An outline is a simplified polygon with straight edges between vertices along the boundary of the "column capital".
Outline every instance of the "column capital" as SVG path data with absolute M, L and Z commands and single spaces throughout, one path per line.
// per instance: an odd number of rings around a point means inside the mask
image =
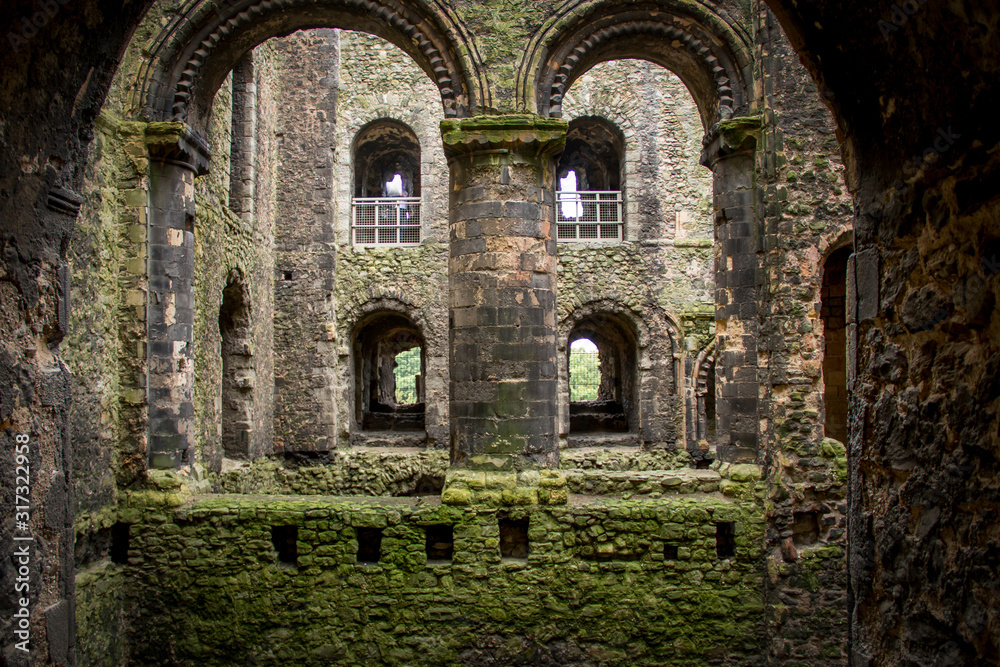
M 445 152 L 449 161 L 465 160 L 473 164 L 492 164 L 526 162 L 535 162 L 540 158 L 557 155 L 564 148 L 568 129 L 568 122 L 562 119 L 546 118 L 531 114 L 478 116 L 457 120 L 445 120 L 440 123 Z
M 762 116 L 744 116 L 723 120 L 714 125 L 707 133 L 703 141 L 703 148 L 701 156 L 701 164 L 711 169 L 721 160 L 738 155 L 748 155 L 752 153 L 758 143 L 764 123 Z
M 210 147 L 206 140 L 188 125 L 180 122 L 153 122 L 146 126 L 145 141 L 152 161 L 172 163 L 192 171 L 197 175 L 207 174 L 210 158 Z

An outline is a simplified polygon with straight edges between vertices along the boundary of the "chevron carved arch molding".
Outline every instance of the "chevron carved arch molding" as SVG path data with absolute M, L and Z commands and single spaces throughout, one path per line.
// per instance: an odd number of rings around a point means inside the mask
M 749 38 L 729 17 L 710 13 L 702 7 L 702 15 L 692 15 L 684 8 L 667 3 L 638 3 L 622 8 L 620 3 L 600 2 L 589 5 L 577 3 L 543 29 L 526 55 L 519 72 L 519 93 L 525 96 L 522 104 L 544 116 L 560 117 L 565 93 L 578 77 L 600 62 L 629 58 L 649 60 L 670 69 L 682 79 L 696 101 L 706 131 L 719 121 L 744 113 L 750 105 L 747 84 L 752 68 Z
M 243 55 L 267 39 L 310 28 L 336 28 L 366 32 L 386 39 L 410 55 L 438 87 L 445 117 L 464 117 L 488 102 L 489 93 L 478 55 L 468 33 L 451 12 L 434 0 L 430 4 L 403 0 L 237 0 L 233 2 L 200 2 L 161 34 L 143 85 L 146 117 L 186 123 L 196 130 L 204 130 L 213 97 L 230 70 Z

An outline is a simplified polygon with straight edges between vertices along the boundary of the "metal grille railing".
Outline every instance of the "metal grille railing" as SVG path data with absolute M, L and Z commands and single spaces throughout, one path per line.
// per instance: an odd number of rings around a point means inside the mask
M 623 241 L 622 196 L 620 191 L 578 191 L 576 192 L 557 192 L 557 241 Z
M 391 197 L 389 198 L 353 198 L 352 203 L 352 241 L 354 245 L 387 245 L 418 244 L 420 240 L 420 197 Z

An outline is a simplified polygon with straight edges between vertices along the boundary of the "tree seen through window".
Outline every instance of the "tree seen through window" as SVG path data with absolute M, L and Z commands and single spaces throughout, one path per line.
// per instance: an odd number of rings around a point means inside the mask
M 415 347 L 396 354 L 394 372 L 396 380 L 395 393 L 396 402 L 401 405 L 414 404 L 418 402 L 417 382 L 416 378 L 421 372 L 421 347 Z
M 582 338 L 573 342 L 570 347 L 569 371 L 570 393 L 572 402 L 591 401 L 597 400 L 601 379 L 599 353 L 596 344 L 588 339 Z

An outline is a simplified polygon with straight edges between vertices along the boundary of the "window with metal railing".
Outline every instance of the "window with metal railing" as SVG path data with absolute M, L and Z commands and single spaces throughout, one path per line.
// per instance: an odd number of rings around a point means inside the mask
M 605 119 L 597 117 L 581 117 L 570 120 L 565 149 L 556 168 L 556 225 L 556 240 L 560 242 L 615 243 L 624 241 L 624 224 L 622 201 L 623 184 L 622 159 L 624 152 L 624 137 L 618 128 Z
M 366 246 L 419 244 L 421 239 L 420 197 L 355 197 L 352 201 L 352 241 L 354 245 Z
M 351 245 L 366 246 L 416 245 L 421 242 L 420 189 L 420 144 L 417 136 L 410 127 L 396 120 L 383 118 L 368 123 L 356 135 L 352 152 L 355 182 L 352 202 L 351 223 Z
M 622 207 L 622 196 L 620 191 L 561 191 L 556 193 L 557 199 L 557 242 L 621 242 L 624 238 Z

